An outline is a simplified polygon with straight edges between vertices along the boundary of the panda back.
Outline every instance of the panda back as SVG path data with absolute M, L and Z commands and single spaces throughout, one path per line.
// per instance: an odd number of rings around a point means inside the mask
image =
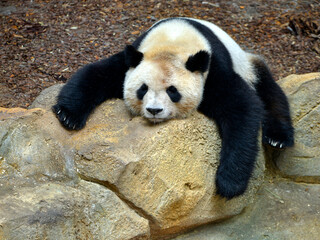
M 258 57 L 253 54 L 247 53 L 224 31 L 213 23 L 207 21 L 189 18 L 184 18 L 190 21 L 197 22 L 205 26 L 210 29 L 213 33 L 221 42 L 226 48 L 229 53 L 232 62 L 233 70 L 238 74 L 253 88 L 253 84 L 257 81 L 256 73 L 255 73 L 253 61 Z M 214 55 L 215 50 L 214 48 L 212 51 Z M 210 43 L 210 41 L 212 40 L 208 39 Z

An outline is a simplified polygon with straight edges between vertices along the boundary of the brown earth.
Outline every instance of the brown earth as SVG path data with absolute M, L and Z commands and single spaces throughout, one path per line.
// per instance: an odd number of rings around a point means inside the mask
M 320 5 L 319 0 L 313 0 L 305 1 L 301 0 L 291 1 L 287 0 L 271 1 L 256 0 L 208 1 L 175 0 L 171 1 L 155 1 L 83 0 L 74 1 L 40 0 L 21 1 L 15 0 L 2 0 L 0 4 L 0 107 L 28 107 L 41 90 L 57 83 L 65 82 L 80 67 L 86 64 L 111 55 L 121 50 L 127 44 L 132 43 L 135 38 L 154 23 L 162 18 L 180 16 L 192 17 L 211 21 L 224 29 L 245 49 L 249 49 L 265 57 L 276 79 L 295 73 L 299 74 L 320 71 Z

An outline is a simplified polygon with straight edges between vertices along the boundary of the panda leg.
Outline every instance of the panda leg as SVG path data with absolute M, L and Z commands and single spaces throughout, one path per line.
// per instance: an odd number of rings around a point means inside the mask
M 246 191 L 255 163 L 259 148 L 258 143 L 258 137 L 263 115 L 263 107 L 261 101 L 254 90 L 250 89 L 239 76 L 235 76 L 228 84 L 228 80 L 221 78 L 220 84 L 216 78 L 214 83 L 210 87 L 210 82 L 214 82 L 209 79 L 205 88 L 204 98 L 198 110 L 208 117 L 214 119 L 218 127 L 222 142 L 222 146 L 220 154 L 220 163 L 216 175 L 216 191 L 219 195 L 228 199 L 241 195 Z
M 261 60 L 256 60 L 255 63 L 256 70 L 258 74 L 259 79 L 255 85 L 257 93 L 264 104 L 265 112 L 263 123 L 263 143 L 271 145 L 272 147 L 281 148 L 293 146 L 294 142 L 294 130 L 291 119 L 290 114 L 289 106 L 287 98 L 282 90 L 278 84 L 274 80 L 268 68 L 265 63 Z
M 75 129 L 77 130 L 83 128 L 89 115 L 97 105 L 110 98 L 122 98 L 123 96 L 122 90 L 125 74 L 128 69 L 125 63 L 125 52 L 121 52 L 108 58 L 85 66 L 76 72 L 72 77 L 64 86 L 58 96 L 56 105 L 53 106 L 52 109 L 63 126 L 68 129 Z

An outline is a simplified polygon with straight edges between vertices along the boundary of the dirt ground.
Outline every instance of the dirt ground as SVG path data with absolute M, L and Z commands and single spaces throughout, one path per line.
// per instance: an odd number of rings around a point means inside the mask
M 299 74 L 320 71 L 320 0 L 314 0 L 287 0 L 271 1 L 257 0 L 207 1 L 183 0 L 161 1 L 80 0 L 76 1 L 48 0 L 30 0 L 26 1 L 12 0 L 1 0 L 0 5 L 0 107 L 28 107 L 41 90 L 57 83 L 65 82 L 80 67 L 86 64 L 111 55 L 123 49 L 125 45 L 133 42 L 136 37 L 158 20 L 168 17 L 182 16 L 203 19 L 213 22 L 229 33 L 244 49 L 263 55 L 269 64 L 276 79 L 292 74 Z

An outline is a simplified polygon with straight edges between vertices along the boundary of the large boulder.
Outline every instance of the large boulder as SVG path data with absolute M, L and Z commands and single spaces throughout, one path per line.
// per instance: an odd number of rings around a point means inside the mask
M 148 221 L 140 216 L 131 209 L 123 202 L 111 191 L 97 184 L 81 181 L 76 184 L 61 184 L 53 182 L 28 186 L 18 186 L 0 197 L 0 239 L 63 239 L 67 240 L 76 239 L 113 239 L 117 240 L 130 239 L 149 239 L 149 228 Z
M 0 235 L 0 239 L 135 239 L 149 239 L 150 231 L 148 220 L 140 216 L 126 204 L 112 191 L 100 185 L 81 180 L 76 173 L 72 148 L 68 147 L 62 139 L 69 134 L 57 124 L 53 124 L 54 116 L 41 109 L 26 110 L 22 109 L 0 109 Z
M 17 109 L 0 109 L 0 182 L 1 186 L 0 203 L 10 208 L 13 197 L 24 204 L 17 205 L 17 211 L 29 210 L 27 215 L 29 219 L 37 218 L 40 211 L 44 218 L 51 218 L 51 211 L 41 212 L 41 207 L 34 203 L 59 201 L 51 205 L 55 209 L 62 208 L 60 200 L 67 203 L 70 208 L 58 216 L 59 221 L 53 228 L 50 221 L 33 221 L 21 222 L 24 227 L 28 223 L 37 223 L 32 229 L 41 228 L 40 232 L 46 232 L 48 240 L 59 234 L 66 233 L 66 239 L 76 237 L 76 231 L 63 231 L 69 227 L 76 229 L 76 221 L 83 219 L 80 211 L 88 211 L 88 206 L 100 202 L 99 212 L 93 217 L 89 216 L 84 222 L 91 220 L 85 229 L 86 234 L 97 239 L 103 239 L 103 228 L 116 237 L 115 229 L 125 236 L 120 239 L 138 239 L 148 237 L 150 228 L 152 238 L 163 238 L 205 223 L 224 219 L 238 214 L 253 201 L 256 192 L 263 180 L 264 164 L 263 154 L 260 152 L 254 173 L 247 191 L 243 196 L 227 201 L 215 195 L 215 175 L 219 161 L 219 155 L 221 144 L 216 126 L 213 122 L 197 112 L 185 120 L 173 120 L 160 124 L 151 124 L 141 117 L 131 117 L 122 100 L 111 100 L 104 103 L 91 115 L 85 128 L 79 131 L 67 131 L 59 123 L 49 108 L 54 101 L 54 94 L 46 100 L 37 99 L 45 109 L 34 108 L 29 110 Z M 16 239 L 12 237 L 15 227 L 8 222 L 18 222 L 22 221 L 21 215 L 10 213 L 10 221 L 7 221 L 6 212 L 0 211 L 0 224 L 5 230 L 2 234 L 9 239 Z M 123 202 L 120 210 L 107 204 L 109 197 Z M 25 231 L 26 237 L 33 238 L 35 230 Z M 116 212 L 126 220 L 118 225 Z M 24 197 L 26 192 L 29 192 L 32 200 L 25 202 Z M 125 206 L 140 214 L 134 216 Z M 103 199 L 94 187 L 102 191 Z M 92 184 L 85 187 L 91 191 L 83 190 L 85 184 Z M 105 219 L 100 219 L 100 214 L 104 214 Z M 47 186 L 51 184 L 51 188 L 46 192 Z M 83 234 L 79 239 L 86 239 Z M 80 198 L 85 194 L 85 200 Z
M 320 73 L 309 73 L 311 74 L 297 75 L 291 75 L 279 81 L 279 83 L 286 93 L 289 99 L 295 132 L 295 146 L 285 151 L 280 151 L 273 156 L 273 159 L 277 166 L 283 174 L 297 180 L 308 182 L 320 182 L 320 99 Z
M 249 189 L 244 196 L 227 201 L 216 196 L 214 180 L 219 160 L 219 155 L 221 144 L 216 126 L 213 122 L 197 112 L 186 120 L 172 120 L 168 122 L 155 125 L 140 117 L 131 117 L 121 100 L 106 102 L 90 119 L 86 127 L 82 131 L 74 132 L 67 142 L 75 149 L 75 165 L 80 176 L 85 179 L 102 184 L 116 191 L 146 216 L 150 221 L 153 235 L 171 234 L 198 225 L 212 221 L 226 218 L 240 213 L 251 201 L 263 179 L 264 163 L 263 158 L 260 154 Z

